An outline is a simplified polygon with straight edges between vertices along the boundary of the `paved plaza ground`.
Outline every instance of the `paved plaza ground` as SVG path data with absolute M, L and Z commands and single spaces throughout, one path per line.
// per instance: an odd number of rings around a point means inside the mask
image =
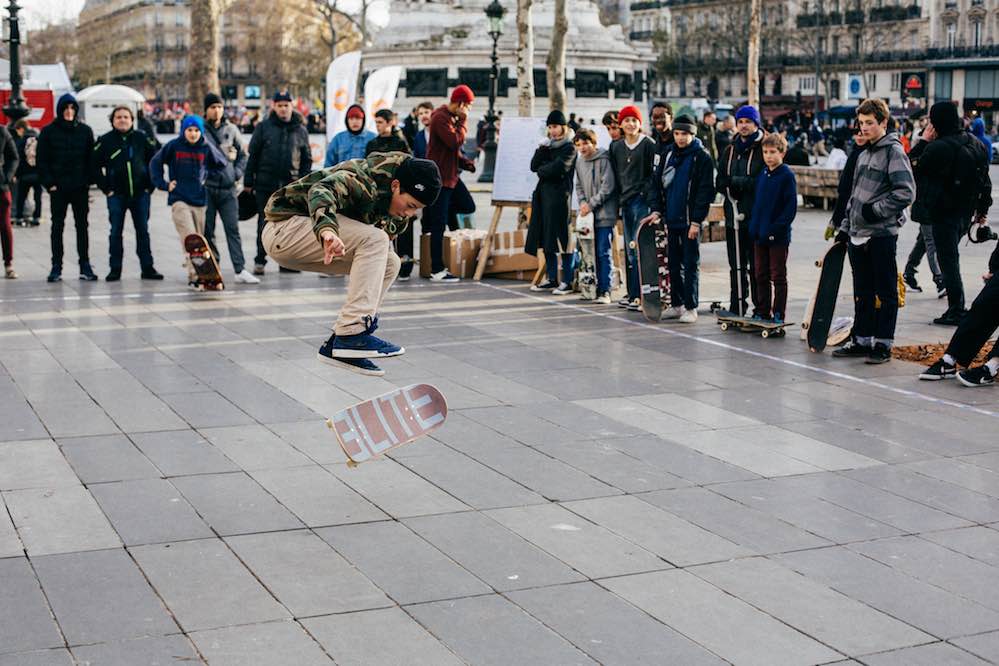
M 0 666 L 189 664 L 295 666 L 318 664 L 773 664 L 968 665 L 999 662 L 999 389 L 917 382 L 918 366 L 901 362 L 872 366 L 809 353 L 794 329 L 778 341 L 720 330 L 707 315 L 693 326 L 648 324 L 637 314 L 529 292 L 523 283 L 492 281 L 437 286 L 418 279 L 392 288 L 378 334 L 407 347 L 404 357 L 384 361 L 385 378 L 362 377 L 319 363 L 314 357 L 344 296 L 344 279 L 269 273 L 260 287 L 233 286 L 223 294 L 188 293 L 178 243 L 162 196 L 154 197 L 153 246 L 164 283 L 140 283 L 130 233 L 123 282 L 78 283 L 70 230 L 64 283 L 48 285 L 48 227 L 15 230 L 18 279 L 0 285 Z M 349 470 L 323 418 L 352 403 L 416 381 L 433 383 L 447 396 L 452 411 L 444 428 L 382 460 Z M 791 254 L 791 320 L 799 321 L 814 280 L 826 214 L 810 211 L 798 216 Z M 944 308 L 933 294 L 914 294 L 901 314 L 900 343 L 947 341 L 951 331 L 926 324 Z M 704 246 L 702 294 L 708 300 L 726 293 L 724 247 Z M 95 196 L 91 237 L 95 269 L 107 273 L 106 208 Z M 962 248 L 969 300 L 977 291 L 991 245 Z M 905 227 L 900 254 L 912 247 L 915 228 Z M 244 223 L 244 245 L 252 258 L 252 224 Z

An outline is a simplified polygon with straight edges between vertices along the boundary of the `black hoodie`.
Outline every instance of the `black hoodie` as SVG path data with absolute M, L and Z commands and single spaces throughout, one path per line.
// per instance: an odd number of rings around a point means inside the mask
M 296 110 L 289 121 L 283 121 L 272 110 L 267 118 L 256 126 L 249 145 L 247 162 L 244 178 L 244 185 L 262 192 L 273 192 L 281 187 L 310 173 L 312 166 L 312 160 L 308 134 L 301 115 Z
M 94 137 L 91 128 L 79 120 L 79 107 L 74 97 L 68 93 L 59 98 L 56 110 L 56 119 L 43 129 L 39 137 L 37 149 L 37 166 L 41 183 L 47 190 L 55 186 L 60 190 L 67 191 L 88 187 L 91 180 L 91 162 L 94 144 Z M 63 117 L 63 112 L 68 106 L 72 106 L 76 112 L 72 121 L 66 121 Z

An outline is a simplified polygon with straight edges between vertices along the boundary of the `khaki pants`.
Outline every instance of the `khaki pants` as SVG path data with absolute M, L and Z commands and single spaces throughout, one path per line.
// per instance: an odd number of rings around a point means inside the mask
M 197 280 L 197 275 L 188 257 L 184 241 L 187 236 L 195 233 L 204 235 L 206 206 L 192 206 L 180 200 L 171 205 L 171 216 L 176 228 L 185 258 L 184 264 L 187 269 L 190 280 Z
M 310 217 L 296 216 L 282 222 L 267 222 L 262 233 L 262 242 L 267 254 L 282 267 L 306 271 L 349 276 L 346 302 L 341 309 L 333 331 L 337 335 L 355 335 L 363 332 L 366 327 L 365 318 L 376 316 L 385 294 L 398 275 L 401 261 L 393 250 L 388 236 L 382 229 L 339 215 L 339 236 L 345 247 L 345 255 L 335 258 L 327 265 L 323 263 L 323 247 L 312 231 L 313 223 Z

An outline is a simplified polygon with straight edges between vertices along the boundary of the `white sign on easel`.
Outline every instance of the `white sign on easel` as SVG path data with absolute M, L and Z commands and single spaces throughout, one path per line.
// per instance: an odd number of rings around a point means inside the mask
M 532 194 L 537 185 L 538 176 L 530 170 L 531 160 L 540 143 L 546 137 L 545 118 L 511 117 L 502 120 L 498 139 L 492 198 L 493 202 L 518 202 L 527 203 L 531 201 Z

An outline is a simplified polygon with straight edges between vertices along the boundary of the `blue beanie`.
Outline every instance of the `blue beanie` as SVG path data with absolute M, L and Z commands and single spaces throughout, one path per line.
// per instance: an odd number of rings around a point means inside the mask
M 751 120 L 759 127 L 762 125 L 760 113 L 755 106 L 749 105 L 744 105 L 738 109 L 735 115 L 736 120 L 744 118 Z
M 183 118 L 181 125 L 181 133 L 185 132 L 187 128 L 194 126 L 204 135 L 204 126 L 201 116 L 190 114 Z

